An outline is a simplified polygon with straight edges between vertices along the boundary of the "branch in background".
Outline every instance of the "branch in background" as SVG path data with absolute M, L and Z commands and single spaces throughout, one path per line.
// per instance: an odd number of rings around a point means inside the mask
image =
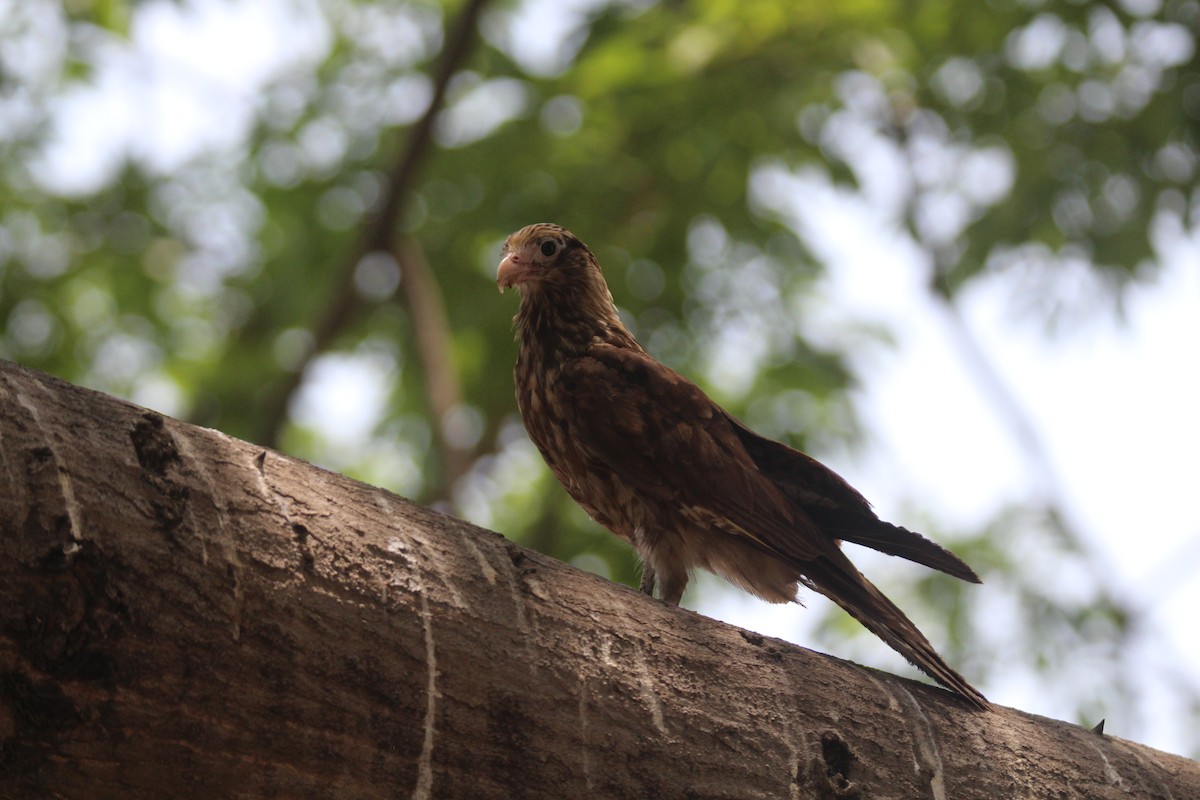
M 921 232 L 916 216 L 920 182 L 910 144 L 908 120 L 911 116 L 911 108 L 893 108 L 893 120 L 887 129 L 904 155 L 904 166 L 908 172 L 909 191 L 905 201 L 905 223 L 914 243 L 929 259 L 931 273 L 926 283 L 930 296 L 943 311 L 943 318 L 951 329 L 950 335 L 963 363 L 992 405 L 994 410 L 1013 435 L 1035 473 L 1033 482 L 1042 494 L 1041 501 L 1048 513 L 1058 520 L 1063 532 L 1077 549 L 1092 559 L 1095 555 L 1090 548 L 1083 546 L 1084 538 L 1069 509 L 1067 494 L 1049 453 L 1031 418 L 997 369 L 961 313 L 947 279 L 957 255 L 948 247 L 928 240 Z
M 943 278 L 946 273 L 945 260 L 933 246 L 918 239 L 917 243 L 927 254 L 933 264 L 933 278 L 927 284 L 931 296 L 943 312 L 943 318 L 951 329 L 951 339 L 959 352 L 961 360 L 1011 432 L 1035 472 L 1032 482 L 1043 493 L 1042 502 L 1061 516 L 1066 493 L 1046 446 L 1029 416 L 994 365 L 962 314 Z
M 440 472 L 437 483 L 427 494 L 433 499 L 448 498 L 454 485 L 469 469 L 473 454 L 471 449 L 465 449 L 448 440 L 446 434 L 449 414 L 461 401 L 461 391 L 451 351 L 452 336 L 440 287 L 419 243 L 409 236 L 399 240 L 395 256 L 401 272 L 400 288 L 409 311 L 416 352 L 421 362 L 427 403 L 431 417 L 435 445 L 440 455 Z
M 418 171 L 430 148 L 433 125 L 444 104 L 448 83 L 468 57 L 475 39 L 479 17 L 488 0 L 467 0 L 448 37 L 434 76 L 432 96 L 425 112 L 410 130 L 405 149 L 389 174 L 378 208 L 369 219 L 348 259 L 343 264 L 330 289 L 330 300 L 312 326 L 313 346 L 303 361 L 283 377 L 268 401 L 264 411 L 265 428 L 257 438 L 264 445 L 275 448 L 288 419 L 287 410 L 291 397 L 298 388 L 308 366 L 316 356 L 328 350 L 336 338 L 348 325 L 363 304 L 354 282 L 355 271 L 364 257 L 373 252 L 395 253 L 398 249 L 398 225 L 414 188 Z
M 926 284 L 931 297 L 943 312 L 942 317 L 950 330 L 950 338 L 959 355 L 961 361 L 991 404 L 994 411 L 1011 433 L 1032 471 L 1030 482 L 1039 494 L 1042 507 L 1054 522 L 1054 527 L 1086 561 L 1096 576 L 1110 574 L 1111 570 L 1102 563 L 1101 555 L 1091 543 L 1069 501 L 1069 496 L 1047 447 L 1030 416 L 989 356 L 962 313 L 946 280 L 950 266 L 946 249 L 922 240 L 916 232 L 916 225 L 909 224 L 917 244 L 930 257 L 932 275 Z M 1133 608 L 1111 596 L 1112 602 L 1120 604 L 1133 617 Z

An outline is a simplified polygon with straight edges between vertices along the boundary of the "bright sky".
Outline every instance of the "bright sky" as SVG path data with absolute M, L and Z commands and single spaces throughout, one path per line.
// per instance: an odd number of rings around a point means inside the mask
M 1049 455 L 1062 497 L 1101 555 L 1114 586 L 1152 616 L 1156 657 L 1178 658 L 1185 672 L 1200 675 L 1200 636 L 1195 635 L 1195 610 L 1200 607 L 1200 527 L 1192 513 L 1200 475 L 1200 374 L 1195 353 L 1200 337 L 1200 234 L 1164 233 L 1162 277 L 1129 293 L 1124 323 L 1101 311 L 1056 340 L 1013 312 L 1022 276 L 1013 274 L 977 281 L 962 300 L 967 324 L 1027 415 Z M 872 378 L 858 400 L 873 443 L 863 456 L 833 466 L 871 498 L 884 517 L 897 518 L 908 503 L 938 509 L 949 524 L 975 525 L 1010 500 L 1040 496 L 1048 476 L 1032 471 L 1002 419 L 954 346 L 952 329 L 922 288 L 924 265 L 871 198 L 886 197 L 888 189 L 860 196 L 833 189 L 816 174 L 795 176 L 789 217 L 807 233 L 829 267 L 823 307 L 830 320 L 879 320 L 900 337 L 895 352 L 869 354 L 862 370 Z M 181 4 L 152 0 L 139 6 L 129 45 L 100 44 L 107 57 L 92 88 L 73 90 L 59 108 L 57 135 L 39 168 L 47 181 L 65 190 L 85 191 L 104 179 L 122 153 L 130 151 L 164 172 L 203 148 L 229 146 L 246 129 L 259 88 L 290 67 L 322 57 L 329 37 L 309 0 L 198 1 Z M 741 595 L 704 599 L 699 610 L 770 635 L 804 642 L 807 615 L 800 609 L 772 607 Z M 1031 685 L 1005 687 L 995 701 L 1053 715 L 1056 709 Z M 1168 699 L 1158 698 L 1163 725 L 1138 736 L 1152 746 L 1178 751 L 1181 740 L 1171 726 Z M 564 51 L 555 48 L 530 55 L 532 69 L 550 73 L 564 64 Z M 508 35 L 525 31 L 527 16 Z
M 127 42 L 101 38 L 93 46 L 102 56 L 93 82 L 68 91 L 59 104 L 59 122 L 38 173 L 46 183 L 67 192 L 87 192 L 104 183 L 128 153 L 149 167 L 166 174 L 200 152 L 239 145 L 255 116 L 263 87 L 293 67 L 321 60 L 330 45 L 330 34 L 314 0 L 242 0 L 238 2 L 151 0 L 137 5 Z

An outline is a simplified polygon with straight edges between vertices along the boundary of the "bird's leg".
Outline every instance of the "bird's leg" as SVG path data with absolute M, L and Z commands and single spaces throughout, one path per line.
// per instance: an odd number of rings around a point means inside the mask
M 678 606 L 689 580 L 688 570 L 680 565 L 668 560 L 664 563 L 660 562 L 657 567 L 647 558 L 643 558 L 641 578 L 639 586 L 640 591 L 653 597 L 657 585 L 660 599 L 668 605 Z
M 653 597 L 656 585 L 656 572 L 649 562 L 643 562 L 639 586 L 639 590 L 643 593 Z
M 685 570 L 672 570 L 661 577 L 660 595 L 663 602 L 671 606 L 678 606 L 689 580 L 689 573 Z

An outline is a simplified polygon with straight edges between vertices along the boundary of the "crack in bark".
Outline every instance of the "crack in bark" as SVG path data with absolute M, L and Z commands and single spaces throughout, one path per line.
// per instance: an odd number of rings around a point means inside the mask
M 80 510 L 71 477 L 55 443 L 55 439 L 43 423 L 36 403 L 29 399 L 19 388 L 12 392 L 18 405 L 27 412 L 43 444 L 30 450 L 26 463 L 26 473 L 27 479 L 31 477 L 33 471 L 48 462 L 52 462 L 58 489 L 57 495 L 61 500 L 67 529 L 66 533 L 75 542 L 84 541 L 80 519 Z M 47 390 L 38 382 L 36 386 L 48 394 Z M 55 525 L 56 530 L 62 525 Z
M 421 614 L 426 652 L 426 664 L 428 672 L 426 691 L 426 705 L 422 748 L 418 761 L 418 776 L 413 795 L 415 800 L 428 800 L 432 795 L 433 777 L 432 760 L 436 731 L 436 715 L 438 694 L 437 683 L 437 661 L 431 614 L 426 594 L 419 586 L 418 593 L 420 598 Z
M 905 719 L 909 721 L 914 743 L 916 750 L 914 754 L 918 765 L 918 773 L 929 786 L 933 800 L 946 800 L 945 779 L 945 772 L 939 746 L 930 721 L 914 695 L 904 685 L 897 685 L 901 695 L 922 724 L 918 726 L 912 714 L 906 714 Z

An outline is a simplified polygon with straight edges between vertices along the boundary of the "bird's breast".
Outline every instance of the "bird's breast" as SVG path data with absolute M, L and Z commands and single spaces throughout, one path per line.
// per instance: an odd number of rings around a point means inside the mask
M 588 451 L 575 427 L 578 410 L 570 408 L 560 380 L 562 365 L 531 357 L 519 358 L 515 376 L 518 405 L 528 434 L 556 478 L 579 505 L 596 521 L 626 539 L 635 540 L 634 530 L 647 525 L 647 506 L 624 480 Z

